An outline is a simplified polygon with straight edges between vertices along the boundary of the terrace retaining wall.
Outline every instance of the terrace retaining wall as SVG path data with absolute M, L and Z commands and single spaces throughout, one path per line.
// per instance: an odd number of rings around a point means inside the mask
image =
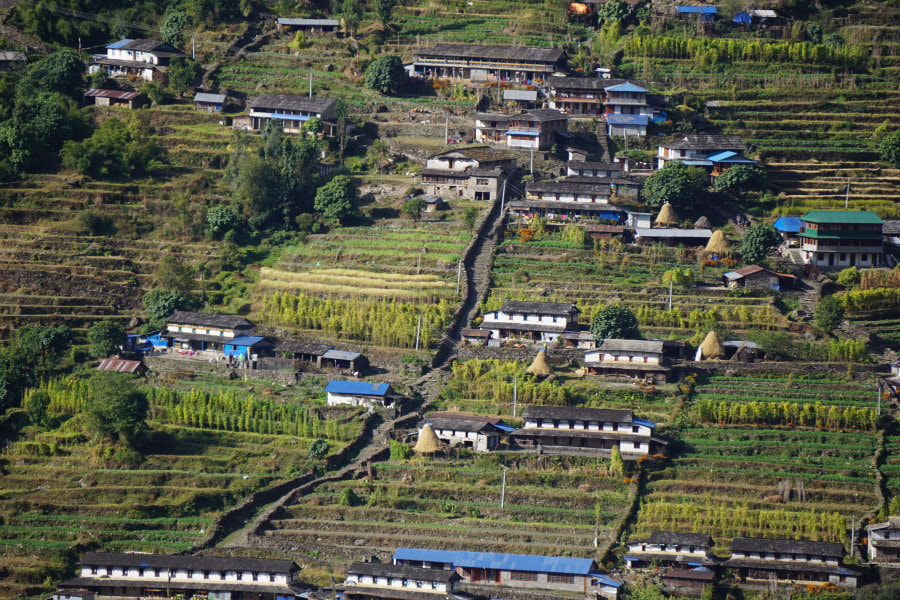
M 472 345 L 459 347 L 457 356 L 460 360 L 481 359 L 492 359 L 512 361 L 529 361 L 533 360 L 539 348 L 518 348 L 492 347 Z M 583 350 L 571 348 L 564 348 L 560 349 L 547 349 L 547 359 L 551 364 L 562 365 L 574 361 L 579 361 L 583 359 Z
M 168 358 L 164 356 L 148 356 L 144 358 L 144 363 L 153 371 L 161 373 L 187 371 L 212 374 L 226 378 L 267 381 L 284 385 L 291 385 L 297 383 L 300 378 L 294 372 L 253 369 L 231 368 L 221 363 L 214 363 L 190 360 L 182 360 L 175 358 Z
M 848 363 L 807 363 L 764 361 L 760 362 L 722 361 L 711 361 L 700 362 L 686 361 L 679 365 L 686 371 L 696 371 L 702 374 L 711 375 L 728 375 L 733 374 L 750 377 L 755 376 L 764 376 L 773 374 L 786 375 L 790 374 L 823 377 L 835 379 L 846 378 L 848 370 Z M 875 370 L 873 365 L 852 364 L 850 367 L 854 380 L 864 380 L 870 378 Z

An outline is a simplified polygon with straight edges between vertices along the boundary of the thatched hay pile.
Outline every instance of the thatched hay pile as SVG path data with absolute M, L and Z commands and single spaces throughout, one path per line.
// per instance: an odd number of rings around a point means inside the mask
M 665 227 L 677 225 L 679 221 L 676 212 L 669 202 L 665 202 L 662 207 L 654 222 L 656 226 L 661 226 Z
M 718 253 L 726 253 L 730 251 L 730 244 L 723 231 L 721 230 L 714 231 L 707 244 L 705 249 L 707 252 Z
M 441 450 L 440 443 L 431 425 L 426 423 L 419 432 L 418 438 L 413 450 L 415 452 L 419 454 L 433 454 Z
M 526 373 L 529 374 L 542 377 L 546 377 L 552 375 L 553 371 L 546 357 L 546 351 L 542 348 L 537 354 L 531 365 L 526 369 Z
M 716 331 L 710 331 L 701 344 L 700 347 L 702 359 L 713 359 L 725 357 L 725 349 L 722 339 Z

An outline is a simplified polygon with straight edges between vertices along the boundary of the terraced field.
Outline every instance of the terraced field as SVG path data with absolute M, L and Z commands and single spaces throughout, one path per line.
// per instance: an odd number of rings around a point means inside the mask
M 274 521 L 264 535 L 285 538 L 321 559 L 338 562 L 374 555 L 386 558 L 399 546 L 462 550 L 471 548 L 471 539 L 479 539 L 479 550 L 505 552 L 592 557 L 595 534 L 600 545 L 607 543 L 611 526 L 622 516 L 632 484 L 623 483 L 621 478 L 602 476 L 596 459 L 530 458 L 501 454 L 472 459 L 429 459 L 375 464 L 375 480 L 332 483 L 303 498 L 301 502 L 287 508 L 288 515 Z M 499 508 L 502 465 L 508 466 L 504 508 Z M 348 488 L 353 490 L 353 505 L 347 505 Z
M 720 550 L 727 552 L 728 541 L 735 536 L 796 537 L 848 543 L 849 520 L 878 507 L 879 501 L 873 459 L 878 443 L 874 425 L 875 409 L 874 389 L 870 384 L 820 379 L 729 377 L 712 377 L 697 387 L 692 405 L 685 418 L 687 426 L 680 432 L 683 449 L 665 469 L 652 473 L 633 535 L 640 535 L 652 529 L 688 529 L 712 534 Z M 710 420 L 708 413 L 719 407 L 718 416 Z
M 9 444 L 0 455 L 0 562 L 5 566 L 0 575 L 0 596 L 32 595 L 46 589 L 51 580 L 60 578 L 83 549 L 100 548 L 112 551 L 181 552 L 203 540 L 218 515 L 254 491 L 308 471 L 314 462 L 306 453 L 314 438 L 332 433 L 342 439 L 328 439 L 331 453 L 346 445 L 346 435 L 357 435 L 360 422 L 357 409 L 327 413 L 334 424 L 322 417 L 322 427 L 309 433 L 309 420 L 298 422 L 302 410 L 287 411 L 278 423 L 279 430 L 291 425 L 291 435 L 250 432 L 275 429 L 260 417 L 267 411 L 285 410 L 284 406 L 311 406 L 300 396 L 274 397 L 249 394 L 240 385 L 217 382 L 213 388 L 201 386 L 192 395 L 185 384 L 180 398 L 167 389 L 160 395 L 151 395 L 152 452 L 138 458 L 100 452 L 103 448 L 83 435 L 78 416 L 66 421 L 59 428 Z M 216 408 L 214 418 L 203 412 L 199 389 L 217 389 L 245 407 L 238 411 Z M 50 392 L 56 407 L 81 396 L 79 383 L 65 383 Z M 252 421 L 238 418 L 251 406 L 257 407 Z
M 721 275 L 727 268 L 701 268 L 698 261 L 692 260 L 692 252 L 663 248 L 644 248 L 638 253 L 605 250 L 599 252 L 573 247 L 553 247 L 542 242 L 523 242 L 507 240 L 499 247 L 492 273 L 493 288 L 483 310 L 492 310 L 509 300 L 539 300 L 576 303 L 581 310 L 583 323 L 588 324 L 595 311 L 607 304 L 618 303 L 632 308 L 645 330 L 651 335 L 692 337 L 694 329 L 711 318 L 736 332 L 757 328 L 780 329 L 787 327 L 787 321 L 774 305 L 772 297 L 732 297 L 721 285 Z M 668 287 L 661 284 L 662 273 L 677 266 L 691 268 L 700 287 L 673 291 L 672 310 L 668 309 Z

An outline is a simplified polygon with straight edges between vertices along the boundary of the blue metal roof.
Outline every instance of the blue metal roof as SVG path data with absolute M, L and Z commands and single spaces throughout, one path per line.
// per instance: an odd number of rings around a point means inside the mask
M 247 347 L 251 347 L 267 339 L 265 337 L 253 336 L 241 336 L 232 339 L 225 342 L 225 344 L 235 346 Z
M 393 555 L 394 560 L 407 560 L 428 562 L 451 563 L 454 567 L 475 568 L 580 575 L 590 575 L 596 565 L 592 559 L 575 558 L 462 551 L 452 551 L 406 548 L 398 548 Z
M 689 166 L 712 166 L 712 162 L 710 160 L 702 159 L 689 159 L 685 160 L 681 160 L 682 163 Z
M 603 88 L 605 91 L 622 92 L 648 92 L 647 89 L 632 83 L 628 82 Z
M 656 428 L 657 424 L 648 420 L 633 418 L 631 423 L 638 425 L 642 425 L 651 428 Z
M 617 113 L 612 113 L 607 115 L 607 123 L 614 125 L 647 125 L 649 122 L 649 115 L 629 115 Z
M 386 383 L 380 383 L 356 381 L 331 380 L 326 388 L 326 393 L 372 396 L 385 396 L 390 390 L 390 385 Z
M 732 151 L 725 151 L 707 156 L 707 160 L 714 162 L 744 163 L 750 163 L 755 164 L 755 161 L 752 160 L 745 157 L 740 153 Z
M 509 433 L 516 430 L 516 428 L 507 425 L 502 423 L 498 423 L 494 425 L 494 426 L 503 431 L 507 433 Z
M 746 12 L 740 12 L 734 16 L 732 20 L 734 23 L 743 24 L 749 24 L 752 22 L 752 18 L 750 14 Z
M 712 14 L 717 14 L 717 8 L 713 6 L 676 6 L 677 12 L 682 13 L 689 13 Z
M 619 588 L 617 587 L 622 587 L 623 583 L 610 578 L 605 574 L 597 572 L 591 572 L 590 575 L 595 579 L 599 581 L 603 584 L 609 586 Z
M 520 135 L 537 137 L 541 134 L 539 132 L 526 130 L 510 129 L 506 132 L 507 134 Z
M 773 225 L 776 230 L 787 233 L 799 233 L 802 228 L 802 219 L 798 217 L 783 216 L 778 218 Z
M 132 42 L 132 39 L 123 39 L 106 46 L 106 48 L 111 49 L 118 49 Z

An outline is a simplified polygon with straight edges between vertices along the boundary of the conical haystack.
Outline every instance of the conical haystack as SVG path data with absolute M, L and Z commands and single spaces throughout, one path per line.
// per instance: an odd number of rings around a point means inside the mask
M 727 253 L 730 249 L 730 245 L 727 238 L 722 230 L 715 230 L 707 243 L 705 250 L 708 252 L 719 253 Z
M 708 218 L 704 216 L 702 216 L 694 222 L 694 228 L 699 229 L 707 229 L 711 228 L 711 224 Z
M 419 432 L 418 438 L 413 450 L 415 452 L 419 454 L 434 454 L 440 450 L 440 442 L 433 430 L 431 424 L 425 424 Z
M 526 369 L 526 373 L 529 374 L 544 377 L 551 375 L 553 372 L 551 367 L 546 357 L 546 351 L 541 348 L 530 366 Z
M 713 359 L 725 357 L 725 350 L 723 342 L 719 335 L 716 331 L 710 331 L 703 341 L 700 347 L 702 355 L 702 359 Z
M 654 222 L 657 226 L 672 226 L 678 224 L 678 218 L 674 209 L 669 202 L 665 202 L 662 207 Z

